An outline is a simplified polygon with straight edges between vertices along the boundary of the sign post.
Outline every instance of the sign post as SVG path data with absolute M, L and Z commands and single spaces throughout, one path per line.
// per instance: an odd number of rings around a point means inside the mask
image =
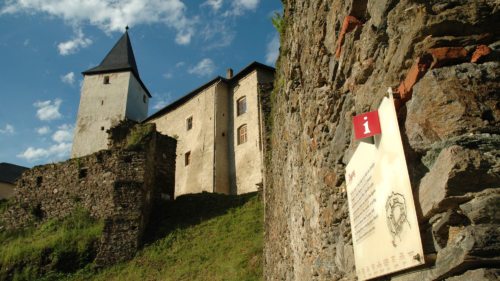
M 355 258 L 356 272 L 359 280 L 366 280 L 423 264 L 423 253 L 419 229 L 408 172 L 392 95 L 388 98 L 384 98 L 378 110 L 353 118 L 355 133 L 357 127 L 361 137 L 375 136 L 375 144 L 360 142 L 358 147 L 346 168 L 346 184 Z

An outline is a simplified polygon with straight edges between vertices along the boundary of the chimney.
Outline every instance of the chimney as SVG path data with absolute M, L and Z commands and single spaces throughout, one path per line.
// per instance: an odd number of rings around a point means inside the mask
M 233 76 L 233 69 L 229 68 L 228 68 L 226 73 L 226 77 L 227 79 L 231 79 Z

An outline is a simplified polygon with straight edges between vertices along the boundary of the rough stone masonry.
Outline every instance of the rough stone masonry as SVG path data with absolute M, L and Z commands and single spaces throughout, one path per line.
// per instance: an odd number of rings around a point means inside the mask
M 6 226 L 11 229 L 18 229 L 28 225 L 41 223 L 49 219 L 66 217 L 76 208 L 85 208 L 93 217 L 104 220 L 104 230 L 98 246 L 95 264 L 101 266 L 112 264 L 133 257 L 142 244 L 143 234 L 150 217 L 160 203 L 166 204 L 162 198 L 173 198 L 176 140 L 157 133 L 154 124 L 135 125 L 131 122 L 124 122 L 109 130 L 110 149 L 100 151 L 90 155 L 55 164 L 42 165 L 26 171 L 17 183 L 11 206 L 1 218 Z
M 400 125 L 424 246 L 425 266 L 381 278 L 387 280 L 498 280 L 500 261 L 500 62 L 500 0 L 371 1 L 363 0 L 326 1 L 322 0 L 286 0 L 284 4 L 283 31 L 281 35 L 281 47 L 270 121 L 270 142 L 267 153 L 265 195 L 265 280 L 355 280 L 354 261 L 345 188 L 344 170 L 358 143 L 353 140 L 351 121 L 353 115 L 375 110 L 389 87 L 395 92 Z

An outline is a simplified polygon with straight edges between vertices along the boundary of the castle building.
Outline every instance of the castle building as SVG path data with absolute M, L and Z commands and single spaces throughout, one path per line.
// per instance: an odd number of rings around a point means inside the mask
M 150 93 L 140 78 L 128 33 L 127 30 L 98 66 L 83 72 L 84 76 L 72 150 L 72 158 L 83 156 L 108 148 L 108 135 L 106 131 L 121 121 L 126 119 L 139 122 L 147 117 Z
M 175 197 L 189 193 L 212 192 L 230 194 L 240 194 L 256 191 L 263 183 L 263 101 L 267 100 L 274 78 L 274 68 L 257 62 L 252 63 L 233 75 L 233 70 L 228 69 L 226 78 L 218 76 L 147 118 L 147 108 L 150 95 L 139 76 L 128 34 L 126 31 L 99 66 L 83 72 L 84 80 L 72 152 L 72 157 L 79 157 L 107 148 L 107 136 L 106 131 L 120 121 L 125 119 L 155 124 L 158 132 L 177 139 L 175 166 Z

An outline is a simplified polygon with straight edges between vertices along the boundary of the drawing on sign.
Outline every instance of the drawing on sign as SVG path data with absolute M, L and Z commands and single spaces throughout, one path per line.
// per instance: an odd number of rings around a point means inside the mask
M 403 195 L 399 193 L 392 192 L 388 197 L 386 204 L 386 214 L 387 224 L 390 232 L 392 236 L 392 243 L 394 247 L 397 247 L 397 242 L 402 241 L 401 237 L 403 230 L 404 224 L 411 228 L 410 224 L 407 217 L 407 212 L 406 201 Z

